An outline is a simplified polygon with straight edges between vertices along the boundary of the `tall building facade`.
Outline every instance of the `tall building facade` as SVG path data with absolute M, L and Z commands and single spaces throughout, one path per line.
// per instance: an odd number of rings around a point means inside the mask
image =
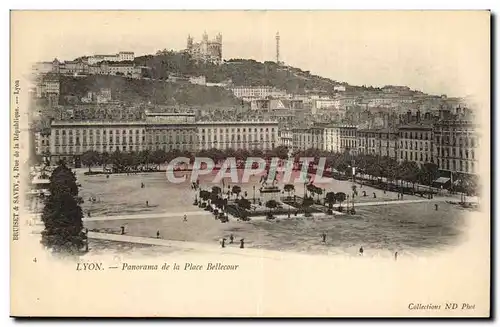
M 440 170 L 468 174 L 476 174 L 478 170 L 478 158 L 479 136 L 477 126 L 470 120 L 461 119 L 455 120 L 440 120 L 434 126 L 434 163 L 437 164 Z
M 187 51 L 196 61 L 211 62 L 217 64 L 222 63 L 222 36 L 219 32 L 213 40 L 208 40 L 208 35 L 205 31 L 200 42 L 195 43 L 192 37 L 188 34 L 187 41 Z
M 88 57 L 88 64 L 91 65 L 104 61 L 112 62 L 129 61 L 133 61 L 135 57 L 134 52 L 126 51 L 121 51 L 117 54 L 105 55 L 95 55 Z
M 331 125 L 329 126 L 325 126 L 324 129 L 324 149 L 325 151 L 336 152 L 340 152 L 340 130 L 339 126 Z
M 433 155 L 433 130 L 432 125 L 404 125 L 399 127 L 398 131 L 399 133 L 399 154 L 397 158 L 399 162 L 408 161 L 414 161 L 420 166 L 428 162 L 434 162 Z
M 398 151 L 398 131 L 391 129 L 367 129 L 363 130 L 357 130 L 357 154 L 366 154 L 382 156 L 391 158 L 396 159 Z
M 197 130 L 194 114 L 184 113 L 148 113 L 144 121 L 53 121 L 51 125 L 50 140 L 50 149 L 51 159 L 54 163 L 61 159 L 71 162 L 86 151 L 106 152 L 111 153 L 118 150 L 124 152 L 132 152 L 162 149 L 166 151 L 171 151 L 175 149 L 182 151 L 196 151 L 198 146 L 197 137 Z
M 292 149 L 293 145 L 293 133 L 291 129 L 281 129 L 278 131 L 279 141 L 279 145 L 287 147 L 288 149 Z
M 235 97 L 245 99 L 243 100 L 251 101 L 255 99 L 264 99 L 267 97 L 271 97 L 282 98 L 287 96 L 286 91 L 282 90 L 269 86 L 238 86 L 231 89 Z
M 199 149 L 208 149 L 212 148 L 223 149 L 241 149 L 250 150 L 254 149 L 269 150 L 273 149 L 279 145 L 278 126 L 278 121 L 230 121 L 226 122 L 220 121 L 214 121 L 210 122 L 197 122 L 198 130 Z
M 357 126 L 353 125 L 342 125 L 337 128 L 339 128 L 339 134 L 340 146 L 339 148 L 340 152 L 348 152 L 352 154 L 357 154 Z

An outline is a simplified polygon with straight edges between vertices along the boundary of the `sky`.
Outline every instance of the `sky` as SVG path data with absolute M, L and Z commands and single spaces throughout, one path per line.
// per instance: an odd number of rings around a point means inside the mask
M 452 12 L 434 11 L 393 12 L 387 11 L 164 11 L 38 11 L 19 11 L 11 13 L 11 46 L 13 63 L 18 64 L 52 59 L 70 60 L 83 55 L 115 53 L 119 51 L 134 51 L 136 55 L 153 54 L 161 48 L 180 50 L 185 48 L 187 35 L 191 34 L 197 43 L 205 30 L 212 39 L 218 32 L 223 35 L 223 59 L 237 58 L 254 59 L 260 61 L 275 60 L 276 52 L 275 33 L 280 32 L 280 59 L 289 65 L 310 71 L 314 74 L 355 85 L 404 85 L 431 94 L 446 94 L 450 96 L 475 95 L 489 89 L 490 63 L 490 17 L 487 11 L 456 11 Z

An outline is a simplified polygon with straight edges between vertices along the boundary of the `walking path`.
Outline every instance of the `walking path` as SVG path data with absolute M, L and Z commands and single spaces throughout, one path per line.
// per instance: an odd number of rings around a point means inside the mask
M 360 203 L 355 203 L 355 207 L 370 206 L 382 205 L 399 204 L 415 203 L 430 202 L 443 202 L 449 199 L 445 198 L 436 197 L 436 198 L 431 199 L 427 199 L 407 200 L 403 200 L 383 201 L 379 201 Z
M 89 217 L 83 218 L 83 221 L 97 221 L 116 220 L 139 219 L 152 219 L 159 218 L 178 217 L 182 218 L 185 215 L 189 216 L 194 215 L 214 215 L 210 211 L 200 210 L 199 211 L 177 212 L 168 212 L 149 214 L 141 214 L 125 215 L 107 216 L 103 216 Z
M 284 255 L 281 252 L 268 250 L 247 248 L 239 248 L 240 244 L 239 241 L 232 244 L 226 243 L 226 247 L 222 248 L 220 244 L 216 245 L 216 244 L 203 243 L 188 241 L 180 241 L 160 239 L 113 234 L 108 233 L 88 232 L 88 238 L 93 239 L 132 243 L 139 244 L 159 246 L 172 247 L 179 249 L 195 250 L 207 252 L 234 254 L 269 258 L 274 259 L 278 259 Z
M 199 210 L 198 211 L 178 212 L 169 212 L 146 214 L 119 215 L 113 216 L 105 216 L 87 217 L 83 218 L 83 221 L 107 221 L 118 220 L 141 219 L 157 219 L 173 217 L 177 217 L 181 218 L 185 215 L 190 216 L 194 215 L 211 216 L 214 214 L 209 211 Z M 379 201 L 359 203 L 355 203 L 355 207 L 373 206 L 382 205 L 393 205 L 429 202 L 443 202 L 449 199 L 441 196 L 431 199 L 404 200 L 384 201 Z M 251 220 L 266 220 L 266 216 L 256 216 L 251 218 Z M 280 215 L 275 215 L 276 218 L 281 219 L 288 218 L 288 214 L 284 214 Z M 333 215 L 341 215 L 345 214 L 334 210 Z M 324 213 L 314 213 L 313 216 L 315 217 L 324 215 Z M 40 217 L 39 216 L 32 214 L 30 218 Z M 290 218 L 296 218 L 292 213 Z

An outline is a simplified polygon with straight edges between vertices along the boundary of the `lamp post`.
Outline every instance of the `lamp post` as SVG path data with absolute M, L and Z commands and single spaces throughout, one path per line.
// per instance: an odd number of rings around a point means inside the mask
M 255 196 L 255 184 L 253 187 L 253 203 L 255 206 L 255 199 L 256 201 Z

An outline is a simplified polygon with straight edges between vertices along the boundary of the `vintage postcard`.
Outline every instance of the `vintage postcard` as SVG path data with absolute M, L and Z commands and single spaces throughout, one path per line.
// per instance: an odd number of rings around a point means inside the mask
M 11 11 L 11 200 L 11 316 L 102 317 L 490 317 L 490 11 Z

